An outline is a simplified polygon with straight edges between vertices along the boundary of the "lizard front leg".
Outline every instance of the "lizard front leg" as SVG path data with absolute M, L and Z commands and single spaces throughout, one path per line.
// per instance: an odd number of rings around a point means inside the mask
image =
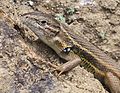
M 108 86 L 111 92 L 114 93 L 120 93 L 120 81 L 118 77 L 117 79 L 117 77 L 112 74 L 114 73 L 108 72 L 107 72 L 104 78 L 105 78 L 105 82 L 106 86 Z
M 76 59 L 71 60 L 67 62 L 60 66 L 58 66 L 54 65 L 50 63 L 48 64 L 56 69 L 54 70 L 60 71 L 58 75 L 59 76 L 63 73 L 68 71 L 74 68 L 80 64 L 81 60 L 80 58 L 76 58 Z

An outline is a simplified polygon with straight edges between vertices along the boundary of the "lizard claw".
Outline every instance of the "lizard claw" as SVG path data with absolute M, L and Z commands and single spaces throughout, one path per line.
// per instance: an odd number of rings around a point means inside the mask
M 60 71 L 57 76 L 58 78 L 64 71 L 63 69 L 62 71 L 59 69 L 60 67 L 53 64 L 49 62 L 48 61 L 48 65 L 54 68 L 53 72 L 56 71 Z

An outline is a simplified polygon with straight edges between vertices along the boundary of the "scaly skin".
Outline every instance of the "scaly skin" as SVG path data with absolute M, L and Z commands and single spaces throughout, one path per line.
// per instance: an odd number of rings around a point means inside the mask
M 40 12 L 30 12 L 32 13 L 27 13 L 23 15 L 22 15 L 21 19 L 22 25 L 24 25 L 25 28 L 30 30 L 34 32 L 41 40 L 55 51 L 59 56 L 67 61 L 69 61 L 64 64 L 56 68 L 59 72 L 60 71 L 59 75 L 64 72 L 67 71 L 68 71 L 73 68 L 80 64 L 80 65 L 85 67 L 88 71 L 93 72 L 93 73 L 95 76 L 97 78 L 104 84 L 109 88 L 112 93 L 120 93 L 120 69 L 113 59 L 108 56 L 103 52 L 85 39 L 83 36 L 84 35 L 80 35 L 73 30 L 69 28 L 66 24 L 58 22 L 51 16 L 47 14 Z

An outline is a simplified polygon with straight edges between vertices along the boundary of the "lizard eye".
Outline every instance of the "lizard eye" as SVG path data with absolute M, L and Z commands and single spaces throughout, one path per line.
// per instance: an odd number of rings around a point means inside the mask
M 45 24 L 47 22 L 44 20 L 40 22 L 43 24 Z
M 66 47 L 63 51 L 63 52 L 68 53 L 71 51 L 71 47 Z
M 40 25 L 44 26 L 48 23 L 47 22 L 46 20 L 43 20 L 39 22 L 42 24 Z

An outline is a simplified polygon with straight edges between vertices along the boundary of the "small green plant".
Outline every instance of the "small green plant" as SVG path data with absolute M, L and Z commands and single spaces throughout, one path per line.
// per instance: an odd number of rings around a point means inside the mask
M 56 20 L 60 21 L 65 23 L 65 16 L 64 18 L 63 14 L 56 14 L 55 17 Z
M 75 8 L 69 7 L 67 9 L 66 7 L 65 13 L 68 15 L 73 15 L 75 12 L 76 11 Z

